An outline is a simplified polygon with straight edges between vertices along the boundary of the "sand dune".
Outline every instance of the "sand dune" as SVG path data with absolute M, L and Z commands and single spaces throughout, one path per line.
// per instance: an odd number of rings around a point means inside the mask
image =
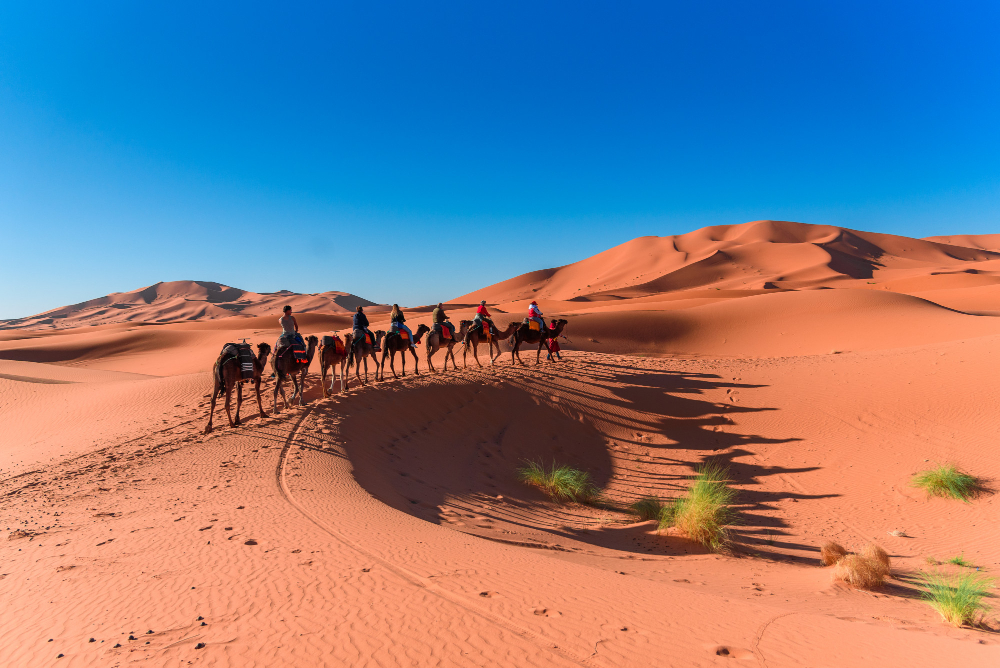
M 484 296 L 500 325 L 521 318 L 534 297 L 548 316 L 568 319 L 564 362 L 512 366 L 507 345 L 497 364 L 430 375 L 421 350 L 419 375 L 370 384 L 324 400 L 313 360 L 303 405 L 272 410 L 272 381 L 263 383 L 265 417 L 248 396 L 237 428 L 217 409 L 214 432 L 204 436 L 213 362 L 226 341 L 275 342 L 279 305 L 299 297 L 303 334 L 343 332 L 351 323 L 339 293 L 276 298 L 203 283 L 168 284 L 89 302 L 0 332 L 0 516 L 8 539 L 0 542 L 0 665 L 246 665 L 719 666 L 995 665 L 1000 661 L 996 610 L 977 628 L 952 628 L 919 599 L 917 574 L 959 554 L 991 577 L 1000 572 L 999 498 L 990 488 L 967 503 L 928 496 L 911 486 L 911 475 L 938 462 L 953 462 L 991 484 L 1000 477 L 994 413 L 1000 372 L 1000 257 L 985 237 L 913 239 L 819 226 L 764 221 L 633 241 L 567 267 L 536 272 L 455 299 L 448 306 L 453 321 L 469 317 Z M 627 504 L 647 494 L 670 499 L 682 493 L 694 468 L 708 460 L 724 463 L 738 495 L 733 555 L 717 554 L 628 513 Z M 819 546 L 830 539 L 854 550 L 874 540 L 892 554 L 894 576 L 875 594 L 849 589 L 818 565 Z M 517 478 L 526 461 L 569 464 L 589 473 L 604 495 L 601 505 L 557 504 Z M 411 326 L 430 321 L 429 307 L 407 312 Z M 388 315 L 373 308 L 372 328 L 386 328 Z
M 130 292 L 118 293 L 55 309 L 30 317 L 0 322 L 2 328 L 72 327 L 116 323 L 156 323 L 199 320 L 212 320 L 240 315 L 249 316 L 280 312 L 284 305 L 291 305 L 296 312 L 351 313 L 357 305 L 378 307 L 374 303 L 347 293 L 333 291 L 316 294 L 300 294 L 287 291 L 259 294 L 207 281 L 172 281 L 160 283 Z

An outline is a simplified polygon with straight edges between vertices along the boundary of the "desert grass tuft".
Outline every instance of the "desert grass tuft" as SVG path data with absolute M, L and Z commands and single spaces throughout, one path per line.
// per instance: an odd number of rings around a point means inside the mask
M 674 526 L 691 539 L 700 543 L 714 551 L 723 550 L 730 541 L 726 526 L 734 523 L 736 516 L 731 507 L 736 497 L 736 491 L 728 487 L 726 483 L 729 473 L 727 469 L 714 463 L 706 463 L 697 470 L 692 483 L 686 494 L 663 508 L 660 517 L 660 530 Z
M 519 479 L 526 484 L 539 488 L 552 499 L 556 501 L 584 503 L 594 503 L 600 499 L 600 490 L 592 484 L 588 473 L 566 466 L 557 466 L 554 462 L 550 470 L 546 471 L 545 467 L 540 462 L 528 462 L 525 467 L 518 469 Z
M 657 497 L 651 496 L 646 496 L 630 505 L 630 509 L 637 515 L 640 521 L 659 520 L 664 506 L 663 501 Z
M 959 470 L 954 464 L 942 464 L 933 469 L 916 474 L 911 482 L 913 486 L 927 491 L 929 495 L 934 496 L 949 497 L 967 502 L 976 490 L 978 483 L 976 478 Z
M 853 587 L 869 590 L 881 587 L 884 583 L 888 570 L 880 563 L 864 557 L 859 554 L 848 554 L 839 560 L 835 566 L 834 577 Z
M 988 608 L 981 600 L 988 595 L 988 591 L 993 585 L 993 580 L 975 572 L 948 575 L 936 571 L 923 573 L 920 578 L 925 601 L 939 613 L 945 621 L 955 626 L 980 623 Z
M 891 561 L 887 552 L 874 542 L 873 542 L 866 545 L 858 554 L 864 558 L 880 566 L 884 569 L 884 575 L 888 576 L 891 570 Z
M 822 545 L 820 551 L 820 560 L 823 566 L 830 566 L 835 564 L 842 558 L 848 554 L 846 549 L 840 545 L 831 541 Z
M 967 561 L 964 557 L 964 553 L 961 554 L 946 561 L 945 563 L 947 563 L 967 568 L 975 568 L 974 564 Z

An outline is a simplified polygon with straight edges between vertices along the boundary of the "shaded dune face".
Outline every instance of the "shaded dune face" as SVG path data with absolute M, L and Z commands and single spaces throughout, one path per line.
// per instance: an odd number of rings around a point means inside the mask
M 650 537 L 650 527 L 624 527 L 633 521 L 627 514 L 613 513 L 618 528 L 603 527 L 610 516 L 606 507 L 555 503 L 538 490 L 519 481 L 516 470 L 529 461 L 570 466 L 588 473 L 608 502 L 621 509 L 644 495 L 673 498 L 688 485 L 688 477 L 701 462 L 724 449 L 726 462 L 744 456 L 746 447 L 791 440 L 720 431 L 736 415 L 770 409 L 728 406 L 704 398 L 704 392 L 754 391 L 750 384 L 727 381 L 715 375 L 632 368 L 610 361 L 592 363 L 585 373 L 555 372 L 540 383 L 537 379 L 512 374 L 499 383 L 451 378 L 451 387 L 425 383 L 367 394 L 362 407 L 338 406 L 336 413 L 317 406 L 319 418 L 339 420 L 338 433 L 358 483 L 384 504 L 420 519 L 496 540 L 548 543 L 561 537 L 609 549 L 641 554 L 651 549 L 672 554 L 702 553 L 702 547 L 674 536 Z M 782 472 L 743 463 L 733 469 L 741 484 Z M 765 492 L 754 492 L 751 498 L 762 503 L 778 500 Z

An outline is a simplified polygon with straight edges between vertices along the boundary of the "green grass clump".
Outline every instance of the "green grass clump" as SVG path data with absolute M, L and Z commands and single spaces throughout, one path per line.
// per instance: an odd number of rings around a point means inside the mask
M 726 526 L 734 523 L 736 516 L 731 507 L 737 492 L 726 485 L 729 473 L 728 469 L 713 463 L 706 463 L 699 468 L 687 493 L 663 508 L 660 517 L 660 530 L 674 526 L 691 539 L 704 545 L 715 552 L 723 549 L 729 542 L 729 535 Z
M 651 496 L 646 496 L 630 505 L 630 509 L 638 516 L 640 521 L 659 520 L 664 507 L 662 500 L 657 497 Z
M 960 471 L 952 464 L 944 464 L 930 470 L 921 472 L 915 475 L 912 482 L 914 487 L 925 489 L 929 495 L 954 498 L 963 501 L 967 501 L 977 487 L 977 481 L 975 477 Z
M 546 471 L 544 466 L 538 462 L 527 462 L 527 466 L 518 469 L 518 476 L 522 482 L 540 489 L 551 498 L 556 501 L 566 501 L 582 503 L 593 503 L 599 499 L 601 490 L 592 484 L 588 473 L 566 466 L 557 466 L 554 462 L 550 470 Z
M 962 567 L 971 568 L 976 567 L 971 563 L 964 559 L 964 553 L 963 553 L 944 562 Z
M 952 575 L 937 572 L 922 573 L 920 578 L 925 601 L 942 615 L 945 621 L 955 626 L 970 625 L 981 620 L 988 608 L 982 601 L 993 584 L 993 580 L 975 572 Z

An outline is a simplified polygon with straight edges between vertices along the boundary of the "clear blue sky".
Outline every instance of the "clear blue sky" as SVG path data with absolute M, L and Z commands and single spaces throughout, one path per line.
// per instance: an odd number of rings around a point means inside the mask
M 1000 3 L 994 2 L 554 2 L 53 2 L 37 1 L 0 4 L 0 318 L 20 316 L 161 280 L 213 280 L 257 291 L 349 291 L 374 300 L 413 305 L 446 299 L 529 270 L 572 262 L 639 235 L 681 233 L 707 225 L 777 218 L 912 235 L 1000 232 Z

